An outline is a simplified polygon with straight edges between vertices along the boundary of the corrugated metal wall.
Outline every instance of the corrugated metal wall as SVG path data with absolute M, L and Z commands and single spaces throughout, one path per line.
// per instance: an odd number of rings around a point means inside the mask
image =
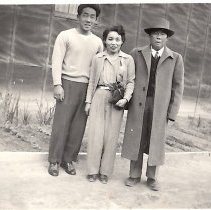
M 123 47 L 124 51 L 129 52 L 133 47 L 145 45 L 149 39 L 142 29 L 150 22 L 150 17 L 157 15 L 164 17 L 170 20 L 172 29 L 177 33 L 169 41 L 168 46 L 182 54 L 185 62 L 185 94 L 197 98 L 198 96 L 202 97 L 211 98 L 211 74 L 210 70 L 211 62 L 210 56 L 211 56 L 211 4 L 105 4 L 101 5 L 102 11 L 98 26 L 95 27 L 95 33 L 100 36 L 105 27 L 114 24 L 122 24 L 126 30 L 126 41 Z M 16 86 L 21 88 L 25 96 L 32 98 L 40 99 L 48 95 L 47 93 L 52 92 L 51 68 L 50 70 L 52 49 L 55 39 L 58 33 L 63 30 L 77 26 L 77 20 L 55 16 L 55 5 L 0 5 L 0 23 L 1 27 L 0 34 L 0 92 L 2 92 L 15 82 Z
M 21 85 L 22 91 L 28 95 L 36 94 L 34 96 L 40 98 L 45 86 L 46 75 L 48 74 L 48 70 L 47 65 L 49 61 L 50 51 L 50 43 L 51 37 L 50 33 L 52 28 L 51 24 L 53 11 L 51 6 L 46 5 L 38 6 L 33 5 L 21 6 L 4 6 L 0 5 L 0 23 L 1 27 L 0 42 L 0 78 L 1 88 L 5 87 L 7 88 L 15 82 L 16 86 Z

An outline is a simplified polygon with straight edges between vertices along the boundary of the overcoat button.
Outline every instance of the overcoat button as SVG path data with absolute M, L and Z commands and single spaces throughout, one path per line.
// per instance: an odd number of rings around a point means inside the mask
M 142 104 L 140 101 L 139 105 L 141 106 Z
M 145 89 L 147 88 L 143 87 L 143 91 L 147 90 Z

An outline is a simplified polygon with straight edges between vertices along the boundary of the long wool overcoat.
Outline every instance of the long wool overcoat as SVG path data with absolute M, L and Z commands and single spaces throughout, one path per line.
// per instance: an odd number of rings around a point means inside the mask
M 148 165 L 161 165 L 164 163 L 165 155 L 165 144 L 166 128 L 168 119 L 175 120 L 177 114 L 181 103 L 184 85 L 184 66 L 182 56 L 166 47 L 165 48 L 157 66 L 155 87 L 154 104 L 152 125 L 150 141 L 148 161 Z M 151 63 L 151 50 L 149 45 L 141 48 L 136 48 L 132 50 L 131 54 L 134 59 L 136 72 L 135 85 L 133 95 L 129 104 L 125 132 L 122 149 L 122 156 L 130 160 L 137 160 L 139 152 L 142 130 L 143 117 L 144 113 L 146 97 L 148 87 Z

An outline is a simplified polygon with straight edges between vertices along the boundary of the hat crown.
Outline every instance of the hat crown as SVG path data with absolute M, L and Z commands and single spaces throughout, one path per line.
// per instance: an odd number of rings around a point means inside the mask
M 163 18 L 158 17 L 156 18 L 151 19 L 150 24 L 143 30 L 148 34 L 149 34 L 153 31 L 155 30 L 153 29 L 163 29 L 168 36 L 169 37 L 173 35 L 174 33 L 175 32 L 170 29 L 170 22 L 167 20 Z
M 155 28 L 160 28 L 169 29 L 170 28 L 170 24 L 169 21 L 163 18 L 155 18 L 157 19 L 153 19 L 153 21 L 148 25 L 150 26 L 146 28 L 152 28 L 150 29 Z

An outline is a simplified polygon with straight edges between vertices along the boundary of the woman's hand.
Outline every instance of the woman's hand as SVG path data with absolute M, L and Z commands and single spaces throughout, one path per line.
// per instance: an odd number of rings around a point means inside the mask
M 123 108 L 126 104 L 128 102 L 127 99 L 123 98 L 124 99 L 120 99 L 115 105 Z
M 54 87 L 54 98 L 59 101 L 63 101 L 64 99 L 64 90 L 62 86 L 61 85 L 57 85 L 55 86 Z
M 85 108 L 86 115 L 89 115 L 89 113 L 91 105 L 90 103 L 86 103 Z

